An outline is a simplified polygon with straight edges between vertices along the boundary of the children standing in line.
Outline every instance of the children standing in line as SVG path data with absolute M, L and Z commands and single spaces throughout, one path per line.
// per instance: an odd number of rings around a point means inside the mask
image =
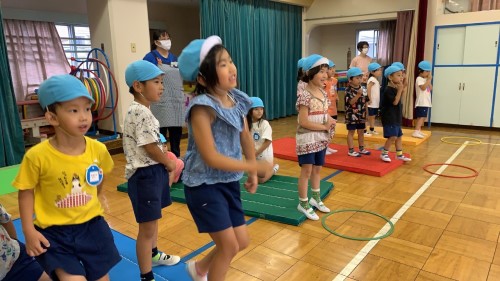
M 384 75 L 389 81 L 387 87 L 385 88 L 384 95 L 381 107 L 381 115 L 384 137 L 387 139 L 380 157 L 385 162 L 391 162 L 391 158 L 389 157 L 388 152 L 392 143 L 395 143 L 396 150 L 397 154 L 396 158 L 405 162 L 411 161 L 412 160 L 404 155 L 402 149 L 402 135 L 403 135 L 401 127 L 402 123 L 402 111 L 401 96 L 404 91 L 406 86 L 403 81 L 403 77 L 402 70 L 396 66 L 390 66 L 385 70 Z
M 215 248 L 199 261 L 189 261 L 185 267 L 189 275 L 194 281 L 205 280 L 208 272 L 208 280 L 224 280 L 227 271 L 232 260 L 237 253 L 248 246 L 249 241 L 240 194 L 240 181 L 244 171 L 248 172 L 248 178 L 244 186 L 249 193 L 256 193 L 259 165 L 263 166 L 263 170 L 268 168 L 264 161 L 256 163 L 254 146 L 245 118 L 252 103 L 246 94 L 236 89 L 237 83 L 237 70 L 227 50 L 218 36 L 211 36 L 206 39 L 198 39 L 189 43 L 179 56 L 179 69 L 184 81 L 197 81 L 194 97 L 186 110 L 186 118 L 189 132 L 188 147 L 185 159 L 185 170 L 182 177 L 187 205 L 200 233 L 208 233 L 215 243 Z M 246 159 L 242 160 L 242 151 Z
M 162 216 L 162 209 L 171 204 L 168 172 L 174 171 L 176 167 L 175 161 L 168 158 L 162 150 L 162 144 L 160 140 L 159 123 L 150 110 L 150 103 L 158 102 L 163 91 L 163 72 L 156 66 L 148 61 L 140 60 L 128 65 L 125 72 L 125 77 L 130 93 L 134 95 L 134 100 L 129 107 L 124 121 L 123 144 L 124 152 L 127 162 L 125 169 L 125 176 L 128 180 L 128 193 L 139 228 L 136 244 L 136 252 L 139 265 L 141 281 L 154 280 L 152 266 L 163 265 L 175 265 L 180 261 L 180 257 L 159 252 L 157 248 L 158 221 Z
M 432 87 L 431 80 L 432 82 L 432 65 L 427 61 L 421 61 L 418 65 L 419 71 L 418 76 L 415 83 L 416 96 L 416 100 L 415 105 L 416 109 L 415 111 L 417 120 L 416 121 L 415 130 L 412 135 L 413 137 L 418 138 L 423 138 L 427 135 L 421 132 L 421 128 L 427 118 L 429 109 L 432 105 L 431 95 Z
M 298 120 L 298 126 L 296 136 L 296 150 L 298 157 L 298 161 L 301 168 L 301 173 L 298 181 L 299 201 L 297 209 L 306 215 L 306 217 L 312 220 L 318 220 L 319 217 L 311 207 L 312 205 L 322 212 L 328 213 L 331 210 L 325 206 L 320 197 L 320 169 L 324 165 L 326 149 L 333 135 L 336 122 L 333 118 L 328 115 L 328 111 L 329 101 L 326 93 L 323 89 L 324 84 L 327 79 L 328 65 L 328 59 L 317 54 L 313 54 L 305 59 L 304 64 L 305 76 L 302 78 L 304 82 L 308 83 L 304 91 L 297 97 L 296 107 L 299 113 Z M 312 198 L 308 201 L 308 181 L 311 181 Z
M 375 119 L 378 114 L 380 102 L 380 84 L 378 79 L 382 74 L 382 67 L 377 63 L 372 63 L 367 66 L 370 73 L 369 78 L 367 83 L 368 103 L 367 101 L 368 109 L 368 117 L 369 133 L 375 135 L 379 134 L 375 130 Z
M 325 84 L 325 91 L 330 101 L 330 105 L 328 109 L 328 114 L 337 122 L 337 105 L 338 99 L 337 89 L 338 79 L 334 77 L 335 75 L 335 63 L 331 60 L 329 60 L 328 78 Z M 326 155 L 330 155 L 330 154 L 338 152 L 337 150 L 329 147 L 327 147 Z
M 53 279 L 70 280 L 109 280 L 108 271 L 121 260 L 110 229 L 103 216 L 104 212 L 97 195 L 101 191 L 104 175 L 112 171 L 114 163 L 105 145 L 98 141 L 84 136 L 92 124 L 91 105 L 95 102 L 81 81 L 73 76 L 68 74 L 52 76 L 39 86 L 38 98 L 41 106 L 45 111 L 45 117 L 55 130 L 55 136 L 38 144 L 26 152 L 20 167 L 19 172 L 12 185 L 19 189 L 18 200 L 23 232 L 26 239 L 26 250 L 29 256 L 35 256 L 38 262 Z
M 363 89 L 361 84 L 363 73 L 360 68 L 354 67 L 347 70 L 347 76 L 349 84 L 345 92 L 345 115 L 346 129 L 348 130 L 347 141 L 349 150 L 348 152 L 348 156 L 359 157 L 362 155 L 369 155 L 372 153 L 364 148 L 364 131 L 366 127 L 366 114 L 367 112 L 366 107 L 367 97 L 363 93 Z M 354 151 L 354 133 L 357 132 L 358 136 L 359 152 Z
M 279 169 L 279 165 L 274 163 L 272 139 L 272 129 L 269 123 L 266 119 L 265 110 L 263 102 L 259 97 L 251 97 L 252 104 L 247 116 L 247 123 L 252 137 L 254 141 L 255 149 L 255 153 L 257 161 L 266 161 L 273 166 L 266 170 L 265 173 L 258 174 L 258 182 L 263 183 L 269 180 Z
M 23 243 L 17 240 L 18 239 L 15 227 L 11 220 L 11 216 L 0 203 L 0 280 L 5 281 L 16 281 L 20 280 L 27 281 L 48 281 L 52 280 L 44 271 L 41 266 L 37 263 L 35 259 L 27 254 L 26 247 Z

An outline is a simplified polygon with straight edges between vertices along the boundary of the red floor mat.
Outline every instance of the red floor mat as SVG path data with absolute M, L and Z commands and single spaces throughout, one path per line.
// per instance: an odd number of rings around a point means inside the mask
M 383 162 L 380 158 L 381 151 L 371 149 L 367 149 L 373 153 L 367 156 L 357 157 L 348 156 L 348 149 L 346 145 L 330 144 L 330 147 L 338 150 L 338 152 L 330 155 L 327 155 L 325 161 L 325 167 L 341 170 L 381 177 L 402 165 L 403 162 L 395 159 L 395 153 L 389 153 L 390 157 L 393 160 L 389 163 Z M 288 160 L 297 161 L 297 156 L 295 150 L 295 138 L 281 138 L 272 142 L 275 157 Z

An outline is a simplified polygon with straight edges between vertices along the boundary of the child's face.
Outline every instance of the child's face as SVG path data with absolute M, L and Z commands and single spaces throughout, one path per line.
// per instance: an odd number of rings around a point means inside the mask
M 49 113 L 54 114 L 53 125 L 62 129 L 67 134 L 74 137 L 78 136 L 82 136 L 86 134 L 92 123 L 92 119 L 91 104 L 90 100 L 84 97 L 81 97 L 65 102 L 60 102 L 56 109 L 56 113 Z
M 252 109 L 252 121 L 254 122 L 259 121 L 262 117 L 264 112 L 264 108 L 262 107 L 257 107 Z
M 313 78 L 309 83 L 311 83 L 317 87 L 323 87 L 324 84 L 328 77 L 327 71 L 328 73 L 328 67 L 321 67 L 319 72 L 316 74 L 315 74 Z
M 151 103 L 157 102 L 160 101 L 161 96 L 163 93 L 164 88 L 163 83 L 163 75 L 161 75 L 153 79 L 146 81 L 144 85 L 141 82 L 142 88 L 142 95 Z
M 349 80 L 350 85 L 354 87 L 359 87 L 361 84 L 363 77 L 363 75 L 359 75 L 357 76 L 351 77 Z
M 403 81 L 403 73 L 402 71 L 398 71 L 394 73 L 389 76 L 389 79 L 392 83 L 397 84 Z
M 424 71 L 420 73 L 421 77 L 426 78 L 429 76 L 430 72 L 431 71 Z
M 329 78 L 334 77 L 334 76 L 336 72 L 336 71 L 335 67 L 330 67 L 332 68 L 329 68 L 328 72 L 328 76 Z
M 373 72 L 373 76 L 377 77 L 381 77 L 382 75 L 382 68 L 380 68 L 374 71 Z
M 218 80 L 218 87 L 225 91 L 229 91 L 237 86 L 237 69 L 230 56 L 228 52 L 224 49 L 221 54 L 218 58 L 216 67 Z

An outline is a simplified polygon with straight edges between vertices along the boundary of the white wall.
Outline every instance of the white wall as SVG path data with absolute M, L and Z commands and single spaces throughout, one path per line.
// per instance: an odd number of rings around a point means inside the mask
M 349 46 L 351 50 L 351 58 L 356 57 L 356 34 L 358 30 L 369 29 L 377 29 L 381 26 L 379 22 L 370 22 L 368 23 L 357 23 L 341 24 L 323 25 L 316 28 L 311 33 L 310 38 L 315 38 L 314 42 L 323 42 L 320 44 L 310 44 L 309 47 L 310 54 L 317 53 L 327 57 L 336 63 L 336 70 L 345 70 L 348 68 L 347 53 Z

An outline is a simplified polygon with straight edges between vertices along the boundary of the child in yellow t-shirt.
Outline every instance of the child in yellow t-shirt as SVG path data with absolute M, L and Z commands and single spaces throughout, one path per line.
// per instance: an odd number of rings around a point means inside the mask
M 101 189 L 104 175 L 112 171 L 114 163 L 104 144 L 84 136 L 92 124 L 91 105 L 95 102 L 81 81 L 73 76 L 66 74 L 51 77 L 41 84 L 38 93 L 39 103 L 45 111 L 45 117 L 55 130 L 55 136 L 29 149 L 23 159 L 17 176 L 12 184 L 19 190 L 19 206 L 23 232 L 26 238 L 26 250 L 29 256 L 34 256 L 47 273 L 54 279 L 67 280 L 76 276 L 83 276 L 88 280 L 96 280 L 108 277 L 109 270 L 121 260 L 110 229 L 103 216 L 103 209 L 98 198 L 98 193 Z

